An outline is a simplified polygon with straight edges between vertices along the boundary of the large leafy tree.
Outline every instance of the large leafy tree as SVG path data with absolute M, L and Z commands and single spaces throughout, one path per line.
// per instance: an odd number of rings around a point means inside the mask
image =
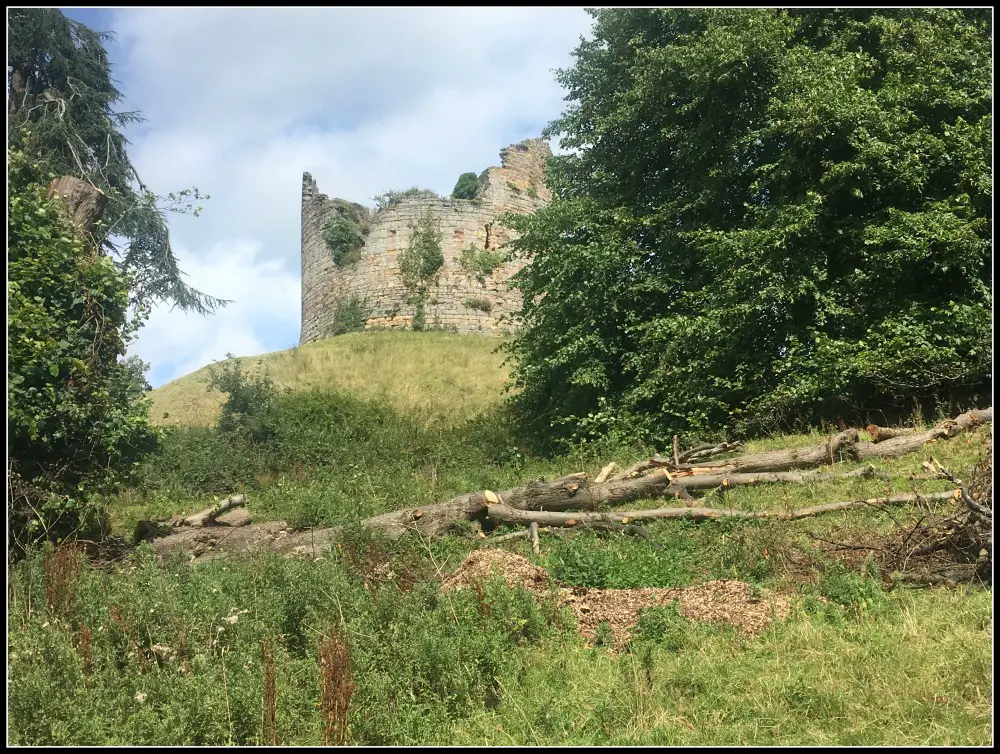
M 113 84 L 105 44 L 113 35 L 96 31 L 68 18 L 55 8 L 12 8 L 8 12 L 8 143 L 15 149 L 28 150 L 45 172 L 85 179 L 108 196 L 103 227 L 94 232 L 100 245 L 132 279 L 132 302 L 144 306 L 166 299 L 182 309 L 208 314 L 224 302 L 196 291 L 185 283 L 170 244 L 165 210 L 189 210 L 194 207 L 188 201 L 202 198 L 196 190 L 186 190 L 162 200 L 142 183 L 126 152 L 127 143 L 122 129 L 142 119 L 136 112 L 119 112 L 116 107 L 123 97 Z M 30 133 L 30 145 L 23 140 Z
M 982 10 L 749 10 L 608 9 L 594 11 L 593 39 L 580 42 L 574 67 L 558 72 L 570 105 L 547 131 L 574 152 L 553 159 L 549 179 L 555 201 L 534 215 L 507 219 L 521 235 L 514 248 L 534 261 L 514 278 L 524 295 L 524 328 L 512 345 L 518 406 L 528 418 L 573 431 L 606 431 L 617 423 L 648 440 L 664 440 L 670 433 L 733 428 L 742 431 L 892 410 L 949 399 L 967 401 L 989 392 L 991 365 L 991 16 Z

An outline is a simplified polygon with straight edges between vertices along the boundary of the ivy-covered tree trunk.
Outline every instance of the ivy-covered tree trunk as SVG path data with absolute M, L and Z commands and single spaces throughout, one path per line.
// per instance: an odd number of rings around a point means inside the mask
M 102 527 L 100 508 L 91 502 L 96 493 L 109 489 L 146 453 L 156 447 L 156 435 L 149 425 L 144 388 L 123 356 L 140 321 L 129 314 L 129 282 L 82 232 L 100 217 L 101 194 L 87 184 L 63 179 L 51 184 L 66 191 L 50 191 L 44 186 L 38 165 L 21 152 L 8 152 L 10 171 L 8 177 L 8 391 L 9 483 L 8 510 L 9 534 L 17 552 L 37 538 L 62 538 L 77 534 L 98 536 Z

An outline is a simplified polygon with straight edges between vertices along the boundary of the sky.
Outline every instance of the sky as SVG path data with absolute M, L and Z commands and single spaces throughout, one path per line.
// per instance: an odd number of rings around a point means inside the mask
M 156 308 L 129 350 L 151 365 L 147 378 L 154 388 L 231 354 L 251 356 L 297 346 L 300 326 L 300 201 L 302 172 L 311 172 L 323 193 L 367 204 L 376 193 L 418 185 L 448 195 L 460 174 L 498 165 L 500 148 L 534 136 L 563 111 L 565 94 L 552 72 L 572 64 L 572 51 L 589 31 L 591 19 L 581 8 L 229 8 L 62 9 L 69 17 L 117 36 L 107 47 L 114 77 L 125 98 L 120 108 L 139 111 L 146 121 L 128 129 L 129 155 L 146 185 L 160 195 L 194 186 L 211 196 L 199 217 L 170 215 L 172 246 L 190 286 L 233 303 L 211 316 L 188 314 L 163 305 Z

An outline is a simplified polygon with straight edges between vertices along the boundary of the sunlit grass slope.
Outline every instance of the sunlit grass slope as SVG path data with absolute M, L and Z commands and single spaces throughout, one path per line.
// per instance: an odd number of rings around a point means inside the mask
M 364 332 L 318 341 L 293 349 L 240 359 L 246 369 L 252 369 L 258 360 L 263 362 L 277 386 L 295 391 L 316 389 L 348 392 L 360 398 L 376 399 L 413 417 L 434 418 L 447 424 L 458 423 L 499 403 L 508 374 L 503 355 L 496 352 L 500 339 L 435 332 Z M 151 391 L 149 395 L 153 403 L 151 414 L 155 424 L 178 426 L 210 426 L 216 421 L 225 396 L 217 391 L 208 391 L 209 367 L 205 367 Z

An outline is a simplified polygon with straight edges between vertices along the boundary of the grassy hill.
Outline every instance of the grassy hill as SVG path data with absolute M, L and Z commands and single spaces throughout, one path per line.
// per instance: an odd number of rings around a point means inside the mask
M 649 540 L 595 531 L 544 533 L 538 554 L 527 540 L 469 536 L 379 538 L 354 525 L 359 519 L 398 508 L 420 508 L 471 490 L 501 490 L 582 470 L 593 476 L 610 460 L 625 468 L 650 450 L 592 442 L 556 456 L 535 456 L 519 445 L 498 408 L 506 375 L 496 340 L 439 333 L 377 332 L 344 336 L 261 357 L 277 384 L 294 392 L 276 401 L 269 438 L 251 444 L 212 428 L 223 396 L 206 391 L 207 370 L 200 370 L 150 393 L 160 422 L 175 425 L 159 455 L 143 464 L 137 485 L 109 503 L 116 531 L 129 535 L 137 520 L 193 511 L 234 490 L 245 491 L 253 520 L 344 527 L 330 551 L 317 558 L 242 552 L 194 565 L 181 558 L 159 562 L 145 545 L 121 562 L 87 567 L 67 549 L 36 553 L 11 569 L 9 590 L 10 740 L 14 744 L 323 745 L 337 726 L 354 745 L 988 745 L 992 738 L 992 598 L 983 588 L 886 590 L 870 558 L 934 511 L 920 506 L 864 507 L 796 521 L 659 521 L 648 524 Z M 504 551 L 522 556 L 598 608 L 639 590 L 699 588 L 712 583 L 747 582 L 751 603 L 769 589 L 786 595 L 791 613 L 754 634 L 728 623 L 688 619 L 674 603 L 645 610 L 627 647 L 609 644 L 606 621 L 586 641 L 565 606 L 493 579 L 451 593 L 440 586 L 468 554 Z M 928 454 L 964 478 L 990 446 L 986 427 L 907 456 L 874 463 L 883 477 L 818 478 L 799 485 L 761 484 L 718 489 L 699 499 L 705 506 L 773 512 L 912 491 L 950 489 L 947 480 L 914 480 Z M 748 452 L 817 444 L 829 436 L 818 431 L 759 439 L 745 445 Z M 738 610 L 738 605 L 706 600 L 705 614 Z M 631 503 L 634 509 L 681 503 L 653 498 Z M 858 471 L 863 463 L 847 461 L 836 470 Z
M 496 351 L 501 339 L 481 338 L 440 332 L 367 332 L 349 334 L 258 357 L 240 358 L 246 369 L 260 360 L 278 387 L 301 391 L 314 389 L 346 392 L 358 397 L 377 400 L 392 408 L 416 417 L 435 418 L 449 424 L 458 423 L 501 402 L 508 371 L 503 365 L 504 357 Z M 205 367 L 151 391 L 153 422 L 168 426 L 211 426 L 217 418 L 225 396 L 217 391 L 207 391 L 210 367 Z

